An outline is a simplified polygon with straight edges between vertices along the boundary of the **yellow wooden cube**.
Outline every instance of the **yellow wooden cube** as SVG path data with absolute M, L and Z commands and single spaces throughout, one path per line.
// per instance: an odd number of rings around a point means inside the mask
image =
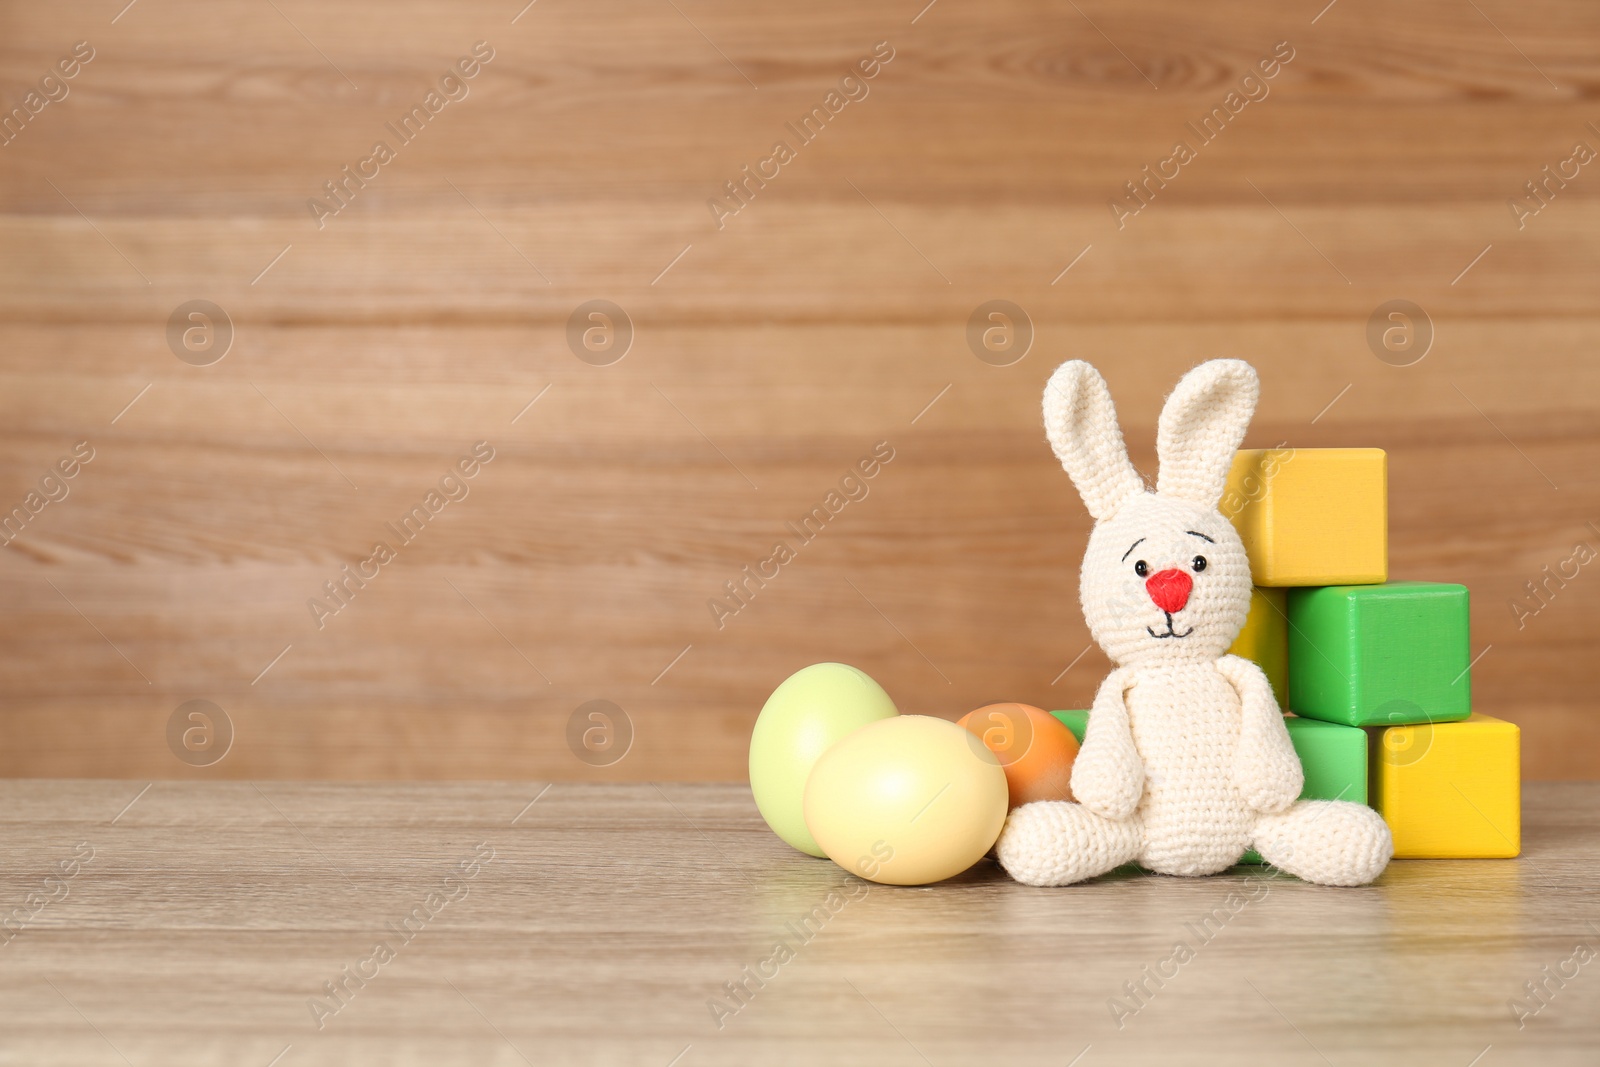
M 1255 585 L 1271 587 L 1371 584 L 1387 581 L 1387 453 L 1377 448 L 1279 449 L 1240 450 L 1235 457 L 1220 507 L 1237 528 L 1248 553 Z
M 1288 632 L 1286 606 L 1287 593 L 1285 589 L 1256 587 L 1252 591 L 1250 611 L 1243 628 L 1230 649 L 1230 653 L 1251 660 L 1261 667 L 1270 682 L 1281 711 L 1287 709 L 1288 655 Z
M 1370 800 L 1391 828 L 1397 858 L 1512 858 L 1520 853 L 1520 730 L 1515 724 L 1478 713 L 1463 721 L 1388 727 L 1371 731 Z

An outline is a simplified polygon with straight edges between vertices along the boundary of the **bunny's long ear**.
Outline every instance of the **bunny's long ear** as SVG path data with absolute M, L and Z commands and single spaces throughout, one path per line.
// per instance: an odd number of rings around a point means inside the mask
M 1219 502 L 1232 461 L 1254 412 L 1259 394 L 1259 384 L 1255 369 L 1241 360 L 1215 360 L 1200 364 L 1183 377 L 1166 402 L 1158 422 L 1157 450 L 1160 463 L 1157 494 L 1180 498 L 1211 507 Z
M 1087 362 L 1073 360 L 1059 366 L 1047 384 L 1042 401 L 1045 429 L 1053 450 L 1074 483 L 1091 515 L 1098 521 L 1112 515 L 1129 496 L 1144 490 L 1144 483 L 1129 460 L 1109 391 L 1103 377 Z

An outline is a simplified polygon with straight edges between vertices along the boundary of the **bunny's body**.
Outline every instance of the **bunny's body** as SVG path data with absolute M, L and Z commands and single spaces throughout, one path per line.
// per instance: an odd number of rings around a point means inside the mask
M 1045 392 L 1045 423 L 1053 446 L 1096 520 L 1084 561 L 1079 592 L 1089 629 L 1117 666 L 1099 688 L 1070 783 L 1077 802 L 1036 802 L 1013 810 L 995 850 L 1001 863 L 1019 881 L 1042 885 L 1070 884 L 1134 861 L 1158 873 L 1192 876 L 1221 872 L 1254 846 L 1266 860 L 1311 882 L 1362 885 L 1378 876 L 1393 852 L 1389 831 L 1375 811 L 1357 802 L 1296 800 L 1304 782 L 1302 769 L 1265 676 L 1254 663 L 1226 653 L 1249 614 L 1250 566 L 1237 532 L 1216 509 L 1229 465 L 1255 407 L 1257 385 L 1254 370 L 1240 361 L 1212 361 L 1185 376 L 1162 412 L 1157 440 L 1162 469 L 1156 492 L 1149 492 L 1129 462 L 1104 380 L 1088 364 L 1076 361 L 1060 366 Z
M 1136 813 L 1143 826 L 1143 849 L 1136 859 L 1149 870 L 1178 875 L 1208 875 L 1234 864 L 1253 840 L 1254 817 L 1230 773 L 1241 728 L 1242 704 L 1229 682 L 1213 664 L 1185 664 L 1132 672 L 1127 678 L 1116 678 L 1116 685 L 1133 684 L 1123 692 L 1133 744 L 1141 759 L 1145 786 Z

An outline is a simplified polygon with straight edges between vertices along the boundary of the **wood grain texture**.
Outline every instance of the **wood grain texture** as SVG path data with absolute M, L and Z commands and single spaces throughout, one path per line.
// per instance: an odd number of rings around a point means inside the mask
M 190 3 L 0 5 L 0 100 L 9 108 L 81 39 L 96 55 L 0 154 L 0 512 L 19 502 L 74 441 L 91 441 L 96 459 L 0 553 L 0 773 L 33 776 L 737 779 L 754 714 L 777 681 L 810 661 L 846 659 L 874 675 L 906 710 L 953 716 L 997 699 L 1082 707 L 1108 665 L 1091 643 L 1074 601 L 1087 518 L 1038 429 L 1038 391 L 1061 358 L 1091 358 L 1111 381 L 1137 462 L 1149 472 L 1161 396 L 1194 361 L 1240 355 L 1260 368 L 1264 399 L 1247 445 L 1378 446 L 1390 450 L 1392 574 L 1471 586 L 1477 706 L 1521 724 L 1529 778 L 1600 777 L 1594 577 L 1586 568 L 1521 623 L 1510 605 L 1583 542 L 1600 549 L 1598 178 L 1587 165 L 1520 226 L 1506 204 L 1581 141 L 1598 149 L 1600 11 L 1582 2 L 1257 5 L 958 3 L 912 6 L 664 4 L 276 4 L 217 10 Z M 306 604 L 481 440 L 497 457 L 351 604 L 319 629 Z M 881 440 L 896 457 L 800 556 L 719 629 L 708 605 Z M 494 60 L 321 229 L 306 206 L 481 39 Z M 883 40 L 895 58 L 719 230 L 706 205 Z M 1285 40 L 1295 57 L 1121 229 L 1107 205 Z M 1027 357 L 1005 368 L 980 362 L 964 336 L 975 307 L 997 297 L 1023 306 L 1036 332 Z M 227 357 L 206 368 L 182 363 L 167 346 L 168 316 L 193 298 L 219 303 L 236 331 Z M 1436 334 L 1422 362 L 1395 368 L 1368 350 L 1368 316 L 1396 297 L 1422 305 Z M 636 335 L 620 363 L 592 367 L 568 349 L 568 316 L 597 297 L 623 306 Z M 200 769 L 173 758 L 167 720 L 191 698 L 218 703 L 235 729 L 227 757 Z M 592 698 L 619 704 L 634 728 L 627 757 L 601 768 L 576 759 L 565 738 L 574 710 Z
M 0 898 L 12 916 L 1 946 L 0 991 L 10 1009 L 0 1042 L 6 1061 L 40 1066 L 145 1063 L 416 1064 L 836 1064 L 1099 1063 L 1467 1064 L 1477 1055 L 1501 1064 L 1590 1064 L 1600 1033 L 1600 981 L 1573 952 L 1598 940 L 1587 913 L 1600 851 L 1600 784 L 1531 784 L 1526 792 L 1525 853 L 1519 860 L 1395 861 L 1373 887 L 1321 888 L 1257 867 L 1192 881 L 1122 871 L 1077 888 L 1039 889 L 1013 883 L 991 862 L 929 889 L 868 886 L 828 862 L 793 852 L 766 829 L 743 785 L 554 783 L 349 784 L 9 781 L 0 783 L 0 834 L 7 849 Z M 1570 976 L 1521 1027 L 1510 1005 L 1548 970 Z M 790 942 L 793 958 L 768 966 L 780 938 Z M 745 1003 L 727 1001 L 726 983 L 744 981 Z M 1143 981 L 1148 995 L 1130 1000 L 1124 984 Z M 1193 958 L 1168 964 L 1179 941 Z M 380 940 L 394 958 L 371 964 Z

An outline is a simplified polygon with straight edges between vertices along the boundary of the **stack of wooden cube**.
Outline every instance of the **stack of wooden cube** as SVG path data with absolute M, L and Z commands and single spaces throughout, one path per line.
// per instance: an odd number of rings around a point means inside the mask
M 1396 858 L 1512 857 L 1520 852 L 1520 734 L 1515 724 L 1472 711 L 1468 589 L 1459 584 L 1388 580 L 1386 454 L 1380 449 L 1279 449 L 1239 451 L 1220 508 L 1235 523 L 1250 557 L 1255 588 L 1249 620 L 1231 651 L 1259 663 L 1272 682 L 1306 775 L 1302 797 L 1367 802 L 1382 814 L 1393 833 Z M 1057 713 L 1081 738 L 1085 712 Z

